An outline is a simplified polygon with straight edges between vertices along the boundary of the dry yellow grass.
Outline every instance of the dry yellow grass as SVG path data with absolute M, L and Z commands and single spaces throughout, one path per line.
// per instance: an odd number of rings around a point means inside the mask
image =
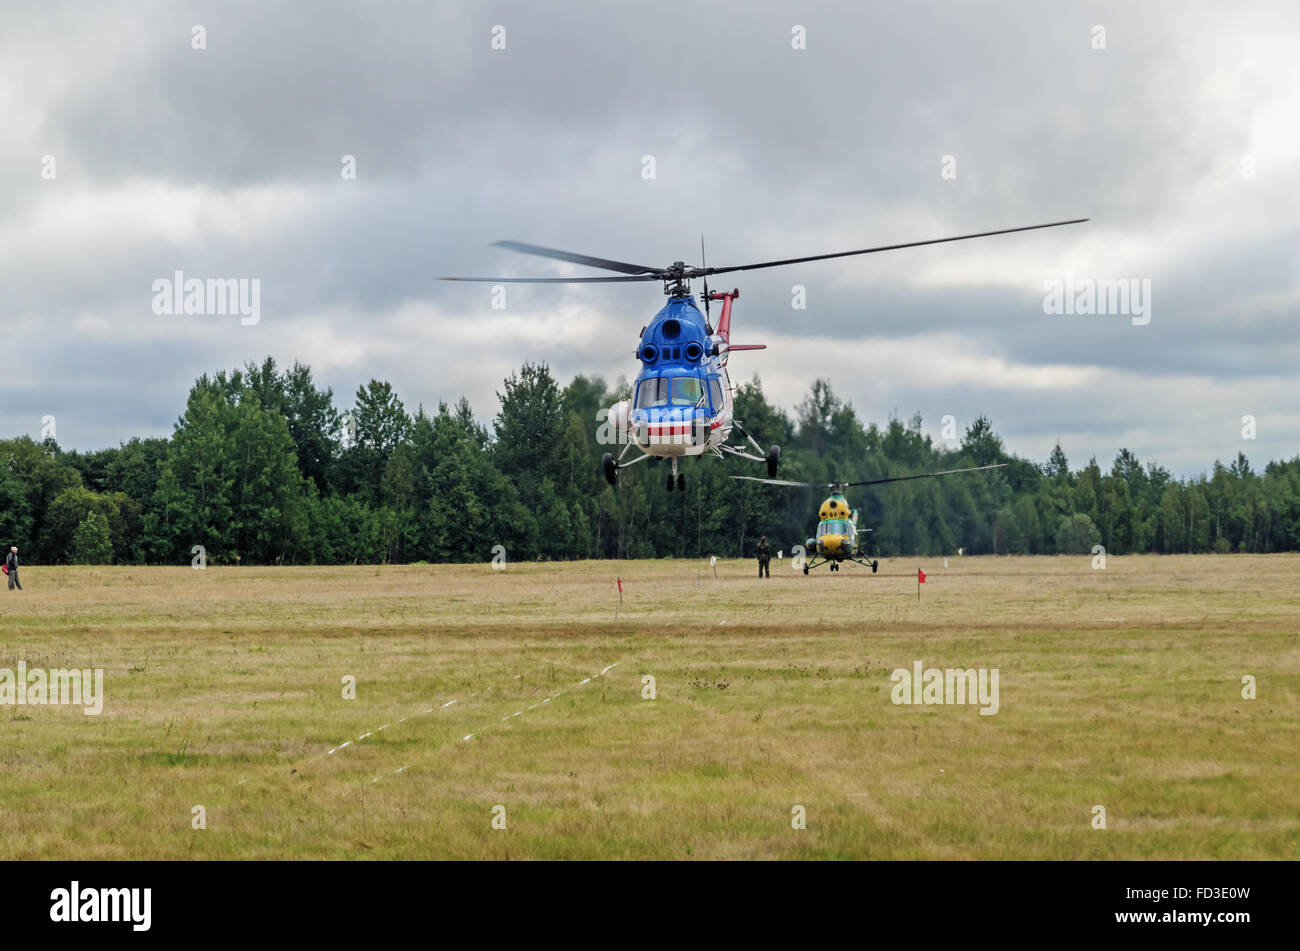
M 1300 854 L 1300 556 L 1115 557 L 1099 572 L 1085 558 L 980 558 L 882 561 L 878 577 L 856 567 L 804 577 L 782 562 L 764 582 L 748 562 L 656 562 L 346 568 L 22 568 L 26 592 L 0 592 L 0 667 L 104 667 L 107 699 L 98 718 L 67 707 L 0 707 L 5 729 L 0 797 L 0 856 L 7 858 L 557 858 L 1292 858 Z M 889 672 L 919 660 L 927 667 L 999 668 L 1000 712 L 981 717 L 975 707 L 893 705 Z M 1242 699 L 1242 676 L 1257 677 L 1258 699 Z M 914 571 L 919 562 L 929 575 L 918 604 Z M 1093 806 L 1106 807 L 1107 829 L 1092 829 Z M 207 829 L 192 829 L 192 807 L 204 807 Z M 791 828 L 794 806 L 806 808 L 806 829 Z M 657 699 L 643 699 L 643 676 L 655 677 Z M 343 699 L 343 677 L 356 677 L 356 699 Z M 504 806 L 506 829 L 492 829 L 493 807 Z M 615 623 L 618 575 L 627 589 Z

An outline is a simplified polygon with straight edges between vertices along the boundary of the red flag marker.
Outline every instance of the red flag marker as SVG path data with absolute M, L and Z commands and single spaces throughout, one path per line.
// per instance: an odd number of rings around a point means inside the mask
M 623 588 L 621 578 L 617 578 L 618 589 L 621 595 L 622 591 L 623 593 Z
M 918 602 L 920 599 L 920 585 L 926 582 L 926 577 L 923 571 L 918 567 L 917 575 L 918 583 Z

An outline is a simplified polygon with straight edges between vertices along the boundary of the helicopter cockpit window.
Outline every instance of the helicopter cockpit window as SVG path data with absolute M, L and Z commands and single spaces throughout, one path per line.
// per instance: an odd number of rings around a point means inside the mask
M 723 405 L 723 393 L 720 381 L 715 377 L 708 380 L 710 396 L 713 408 L 716 412 L 720 411 Z
M 638 386 L 634 404 L 635 408 L 643 408 L 667 405 L 669 398 L 669 380 L 661 377 L 644 379 Z
M 838 519 L 828 519 L 820 523 L 818 527 L 818 537 L 830 534 L 843 535 L 849 535 L 849 524 L 847 521 Z
M 703 384 L 701 380 L 695 377 L 679 377 L 673 380 L 673 402 L 693 405 L 699 402 L 703 394 Z

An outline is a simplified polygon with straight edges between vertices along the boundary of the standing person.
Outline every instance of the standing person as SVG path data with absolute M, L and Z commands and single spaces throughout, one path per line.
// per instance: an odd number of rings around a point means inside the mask
M 759 577 L 761 578 L 765 576 L 770 578 L 770 549 L 765 535 L 760 538 L 757 549 L 757 553 L 759 568 Z
M 8 568 L 8 584 L 9 590 L 17 589 L 22 591 L 22 587 L 18 577 L 18 560 L 17 556 L 18 550 L 17 546 L 12 546 L 6 558 L 6 564 Z

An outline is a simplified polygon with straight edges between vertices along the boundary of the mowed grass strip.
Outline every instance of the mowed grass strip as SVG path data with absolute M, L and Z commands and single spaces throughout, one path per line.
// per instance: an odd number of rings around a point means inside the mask
M 337 568 L 23 568 L 26 591 L 0 596 L 0 667 L 103 667 L 105 708 L 97 718 L 70 707 L 1 706 L 0 855 L 6 858 L 1295 858 L 1300 852 L 1300 556 L 1110 557 L 1100 572 L 1084 557 L 913 559 L 805 577 L 782 560 L 766 582 L 745 562 L 665 561 Z M 918 661 L 926 667 L 999 669 L 999 713 L 981 717 L 978 705 L 894 705 L 890 672 Z M 1241 698 L 1245 675 L 1256 677 L 1257 699 Z M 1093 829 L 1094 806 L 1106 808 L 1106 830 Z M 193 807 L 202 806 L 207 829 L 193 829 Z M 806 814 L 806 829 L 791 828 L 796 805 Z M 355 699 L 344 699 L 344 677 L 355 678 Z M 916 567 L 928 574 L 917 601 Z

